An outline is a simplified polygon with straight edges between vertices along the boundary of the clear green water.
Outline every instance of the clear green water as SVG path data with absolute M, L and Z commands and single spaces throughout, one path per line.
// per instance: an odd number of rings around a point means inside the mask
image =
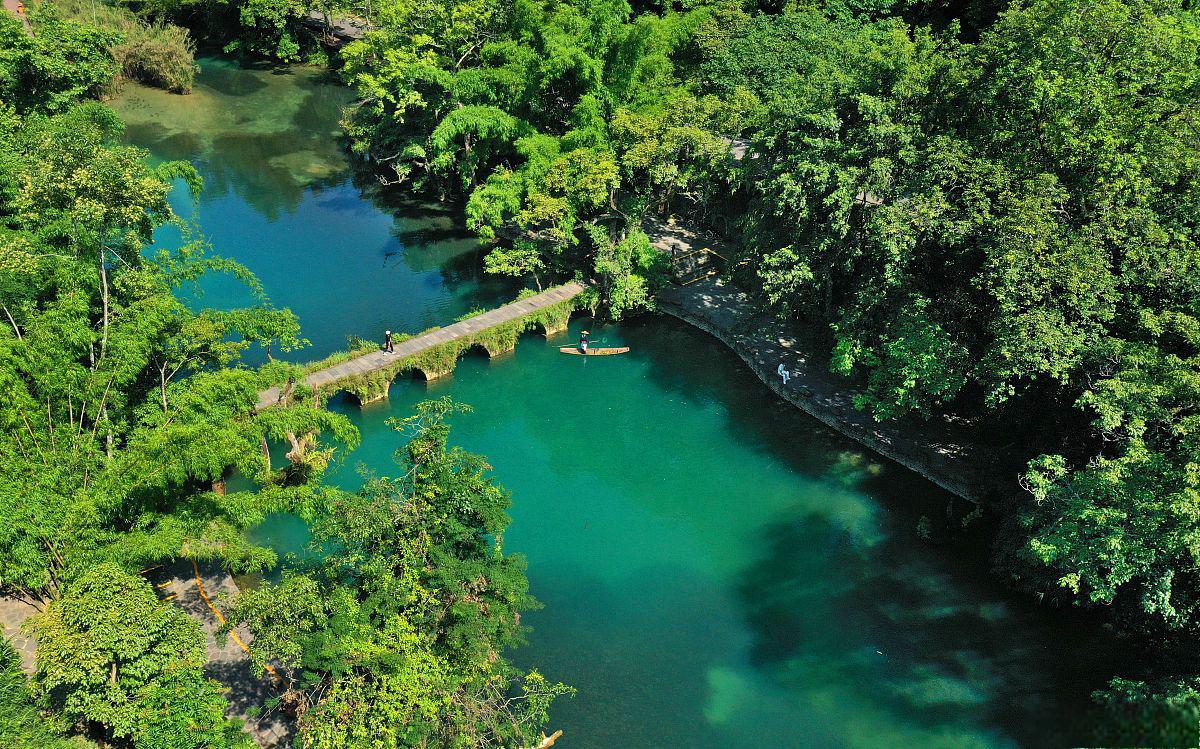
M 498 478 L 515 496 L 506 548 L 528 556 L 531 586 L 546 608 L 526 615 L 531 640 L 513 658 L 578 687 L 579 696 L 556 706 L 552 723 L 567 733 L 558 746 L 577 749 L 824 747 L 967 747 L 1050 746 L 1087 743 L 1086 734 L 1065 724 L 1112 667 L 1105 646 L 999 587 L 987 572 L 985 549 L 975 540 L 933 546 L 917 538 L 918 517 L 943 518 L 948 498 L 920 478 L 870 457 L 780 401 L 719 343 L 672 320 L 651 318 L 600 331 L 596 337 L 632 346 L 629 356 L 590 359 L 557 355 L 557 342 L 526 336 L 514 354 L 492 361 L 469 355 L 448 381 L 395 383 L 388 403 L 365 409 L 334 400 L 362 429 L 363 445 L 334 468 L 330 479 L 350 488 L 359 483 L 358 465 L 387 473 L 400 439 L 384 423 L 421 399 L 446 393 L 476 409 L 455 421 L 454 441 L 488 456 Z M 258 271 L 274 300 L 298 310 L 316 356 L 341 344 L 347 332 L 369 333 L 384 324 L 410 331 L 449 321 L 460 310 L 504 296 L 504 289 L 479 281 L 477 255 L 449 212 L 415 203 L 386 203 L 354 182 L 335 143 L 337 108 L 346 94 L 306 74 L 238 70 L 223 62 L 206 60 L 197 95 L 184 99 L 133 88 L 116 105 L 130 121 L 129 139 L 163 158 L 191 158 L 215 189 L 192 214 L 218 249 Z M 258 530 L 283 551 L 302 551 L 308 534 L 297 519 L 280 515 Z M 209 284 L 209 303 L 233 303 L 236 289 Z
M 353 173 L 342 149 L 338 120 L 350 94 L 315 71 L 245 70 L 226 60 L 205 58 L 194 93 L 185 97 L 130 84 L 113 103 L 127 123 L 126 140 L 149 149 L 156 160 L 187 160 L 197 167 L 206 184 L 198 206 L 180 189 L 173 197 L 173 207 L 222 255 L 241 261 L 259 277 L 274 303 L 294 310 L 313 345 L 292 357 L 309 361 L 345 347 L 348 334 L 380 340 L 385 329 L 420 331 L 478 308 L 509 300 L 515 292 L 510 284 L 483 277 L 477 242 L 462 227 L 457 208 L 382 194 L 374 183 Z M 249 302 L 249 294 L 230 278 L 208 280 L 200 286 L 207 304 L 225 307 Z M 178 230 L 162 229 L 157 241 L 167 244 L 180 242 Z

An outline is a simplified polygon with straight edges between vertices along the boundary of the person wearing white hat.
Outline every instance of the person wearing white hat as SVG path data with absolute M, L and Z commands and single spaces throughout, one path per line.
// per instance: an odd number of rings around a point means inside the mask
M 392 334 L 390 330 L 386 330 L 385 333 L 385 340 L 384 351 L 387 353 L 394 353 L 394 348 L 392 338 Z

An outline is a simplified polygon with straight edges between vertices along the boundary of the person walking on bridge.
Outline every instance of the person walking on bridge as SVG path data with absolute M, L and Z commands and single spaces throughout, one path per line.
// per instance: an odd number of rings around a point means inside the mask
M 385 338 L 384 351 L 387 353 L 394 353 L 394 349 L 391 330 L 387 330 L 385 333 Z

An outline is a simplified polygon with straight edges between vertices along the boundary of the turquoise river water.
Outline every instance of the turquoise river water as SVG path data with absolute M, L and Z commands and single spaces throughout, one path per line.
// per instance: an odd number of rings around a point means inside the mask
M 331 480 L 351 488 L 359 482 L 358 465 L 387 473 L 400 439 L 384 423 L 428 396 L 447 394 L 476 408 L 455 420 L 454 442 L 488 456 L 497 477 L 515 496 L 506 549 L 527 555 L 532 590 L 546 608 L 526 615 L 530 643 L 513 654 L 514 660 L 578 687 L 579 695 L 555 705 L 551 728 L 564 728 L 563 749 L 862 747 L 866 748 L 1055 746 L 1086 743 L 1086 731 L 1068 722 L 1111 669 L 1095 636 L 1001 588 L 987 571 L 986 550 L 977 539 L 934 545 L 918 538 L 919 517 L 944 518 L 948 497 L 921 479 L 850 444 L 780 401 L 718 342 L 671 319 L 649 317 L 599 331 L 595 337 L 633 347 L 630 355 L 593 360 L 556 355 L 557 342 L 527 335 L 514 353 L 491 361 L 469 355 L 444 382 L 397 381 L 386 404 L 365 409 L 334 399 L 362 430 L 363 444 L 332 469 Z M 218 59 L 205 59 L 196 93 L 183 98 L 131 85 L 114 103 L 129 124 L 126 138 L 161 159 L 188 159 L 200 169 L 208 188 L 197 204 L 176 194 L 176 207 L 221 254 L 239 260 L 260 276 L 273 301 L 297 311 L 312 346 L 292 356 L 316 359 L 343 346 L 348 333 L 377 338 L 385 327 L 412 333 L 513 296 L 513 287 L 483 278 L 478 249 L 451 208 L 384 195 L 369 178 L 355 177 L 338 141 L 338 115 L 349 94 L 312 71 L 243 70 Z M 298 519 L 278 515 L 258 532 L 285 552 L 302 549 L 307 533 Z M 236 304 L 245 293 L 226 279 L 203 284 L 209 304 Z

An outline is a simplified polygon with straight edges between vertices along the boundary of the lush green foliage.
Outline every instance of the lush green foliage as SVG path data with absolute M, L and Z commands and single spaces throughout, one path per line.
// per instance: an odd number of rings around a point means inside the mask
M 531 606 L 522 559 L 504 555 L 498 540 L 507 522 L 508 495 L 490 482 L 483 459 L 448 447 L 444 416 L 455 409 L 449 403 L 427 404 L 414 418 L 405 479 L 373 482 L 366 493 L 350 496 L 320 488 L 320 475 L 334 449 L 358 439 L 348 419 L 307 403 L 254 412 L 259 389 L 297 375 L 298 367 L 275 361 L 253 371 L 239 363 L 250 346 L 287 351 L 303 344 L 294 315 L 272 307 L 246 268 L 211 255 L 201 241 L 167 252 L 148 247 L 155 229 L 176 219 L 166 198 L 174 182 L 201 189 L 196 171 L 182 162 L 148 166 L 146 151 L 119 145 L 123 125 L 110 109 L 72 99 L 94 92 L 112 70 L 111 37 L 46 15 L 32 39 L 22 31 L 0 62 L 1 95 L 16 97 L 19 108 L 0 103 L 0 389 L 0 594 L 24 598 L 43 609 L 26 624 L 37 641 L 37 669 L 29 695 L 10 647 L 0 654 L 0 737 L 48 749 L 66 749 L 65 732 L 120 749 L 249 749 L 254 743 L 228 715 L 224 686 L 205 675 L 205 637 L 196 619 L 161 598 L 141 574 L 147 567 L 180 559 L 213 561 L 232 571 L 259 572 L 276 564 L 275 553 L 250 541 L 245 531 L 271 511 L 302 510 L 334 552 L 308 577 L 245 595 L 232 617 L 253 620 L 256 655 L 297 668 L 299 679 L 284 699 L 300 697 L 304 742 L 314 747 L 507 745 L 534 741 L 553 697 L 569 690 L 534 673 L 519 675 L 501 655 L 519 640 L 519 609 Z M 258 302 L 244 309 L 199 310 L 182 302 L 177 290 L 209 273 L 231 274 L 245 284 Z M 21 89 L 44 71 L 67 71 L 86 58 L 105 62 L 30 91 Z M 290 441 L 289 468 L 273 471 L 268 445 Z M 223 480 L 235 469 L 258 488 L 226 493 Z
M 864 0 L 796 4 L 698 0 L 655 8 L 614 0 L 392 0 L 369 10 L 377 29 L 343 51 L 345 77 L 362 95 L 345 119 L 353 147 L 391 181 L 463 200 L 468 224 L 495 246 L 487 270 L 542 282 L 578 273 L 593 281 L 611 315 L 650 308 L 665 262 L 643 231 L 647 218 L 675 214 L 741 240 L 732 274 L 766 310 L 788 317 L 825 345 L 831 367 L 861 387 L 857 405 L 879 419 L 961 415 L 1029 461 L 1021 498 L 996 504 L 1004 526 L 997 563 L 1013 581 L 1055 602 L 1114 606 L 1124 630 L 1165 636 L 1163 678 L 1151 685 L 1117 679 L 1099 699 L 1185 737 L 1195 722 L 1194 659 L 1185 645 L 1200 623 L 1200 247 L 1196 219 L 1200 212 L 1200 18 L 1185 0 L 1019 0 L 1012 5 Z M 527 603 L 517 563 L 483 541 L 503 528 L 503 502 L 475 459 L 445 447 L 445 404 L 426 407 L 405 456 L 403 481 L 375 480 L 354 497 L 312 489 L 327 451 L 309 450 L 300 467 L 273 481 L 258 451 L 264 437 L 310 444 L 319 431 L 352 440 L 347 424 L 307 408 L 248 413 L 257 385 L 290 372 L 280 363 L 258 373 L 229 367 L 246 345 L 299 345 L 293 318 L 264 305 L 234 312 L 189 311 L 172 291 L 206 271 L 245 272 L 195 247 L 149 259 L 140 251 L 154 226 L 170 218 L 163 179 L 190 174 L 179 164 L 149 171 L 140 153 L 114 145 L 119 126 L 106 110 L 73 104 L 103 87 L 117 71 L 118 35 L 46 16 L 35 38 L 0 17 L 0 312 L 0 383 L 14 398 L 1 409 L 0 582 L 35 599 L 69 595 L 88 567 L 194 555 L 253 570 L 274 561 L 239 532 L 270 508 L 303 505 L 332 553 L 319 565 L 241 599 L 238 611 L 269 655 L 292 668 L 306 737 L 315 747 L 343 747 L 368 734 L 387 745 L 530 737 L 554 691 L 533 674 L 513 734 L 499 728 L 498 695 L 517 687 L 499 653 L 518 633 L 508 616 Z M 279 0 L 162 2 L 145 4 L 150 14 L 188 20 L 243 53 L 291 60 L 301 53 L 299 23 L 312 8 L 332 14 L 347 8 Z M 263 477 L 266 490 L 223 497 L 205 490 L 231 464 Z
M 195 46 L 188 31 L 178 26 L 161 21 L 148 22 L 140 18 L 127 8 L 77 0 L 44 0 L 37 6 L 45 18 L 45 14 L 56 13 L 79 23 L 115 33 L 115 42 L 110 47 L 110 52 L 124 77 L 179 93 L 189 93 L 194 83 L 197 69 L 194 59 Z M 41 34 L 41 21 L 37 31 Z
M 778 3 L 692 2 L 636 11 L 626 2 L 397 0 L 379 11 L 380 30 L 345 50 L 345 73 L 363 97 L 345 123 L 355 145 L 395 181 L 466 198 L 466 220 L 486 240 L 507 240 L 488 260 L 489 271 L 519 276 L 581 273 L 595 282 L 613 313 L 648 307 L 661 260 L 640 233 L 646 217 L 675 213 L 741 240 L 733 275 L 766 309 L 793 319 L 826 345 L 831 368 L 862 387 L 856 404 L 878 419 L 964 415 L 1030 462 L 1028 474 L 1004 489 L 1025 498 L 1005 503 L 1001 566 L 1019 584 L 1056 600 L 1086 605 L 1115 603 L 1142 628 L 1186 634 L 1200 626 L 1200 412 L 1200 148 L 1194 118 L 1200 107 L 1200 18 L 1183 0 L 1021 0 L 1010 5 L 879 2 Z
M 300 47 L 293 30 L 296 17 L 303 9 L 296 3 L 285 0 L 248 0 L 239 6 L 240 37 L 226 46 L 226 51 L 233 52 L 238 51 L 275 58 L 285 61 L 297 59 Z
M 728 144 L 710 128 L 733 111 L 716 97 L 697 97 L 680 84 L 674 58 L 692 55 L 694 30 L 714 21 L 712 8 L 634 17 L 628 3 L 520 2 L 422 0 L 387 4 L 375 15 L 381 29 L 345 50 L 346 74 L 364 98 L 346 121 L 356 148 L 389 170 L 392 181 L 468 197 L 467 220 L 486 240 L 514 239 L 512 246 L 498 247 L 488 267 L 495 272 L 521 276 L 545 269 L 558 275 L 580 272 L 600 279 L 606 305 L 614 314 L 651 306 L 650 288 L 661 279 L 661 264 L 644 237 L 629 236 L 645 211 L 679 203 L 698 208 L 712 189 L 714 170 L 727 161 Z
M 964 46 L 892 23 L 832 25 L 811 17 L 774 19 L 771 32 L 792 39 L 791 78 L 776 68 L 757 87 L 772 96 L 754 136 L 763 164 L 747 166 L 749 209 L 745 255 L 768 303 L 832 327 L 836 370 L 866 375 L 861 405 L 884 419 L 949 405 L 969 413 L 995 413 L 1010 419 L 1048 407 L 1064 414 L 1076 408 L 1094 419 L 1087 441 L 1069 433 L 1079 420 L 1069 419 L 1039 445 L 1053 451 L 1035 461 L 1026 482 L 1036 501 L 1020 514 L 1028 546 L 1013 556 L 1037 585 L 1042 564 L 1071 597 L 1110 603 L 1125 589 L 1147 614 L 1175 627 L 1194 621 L 1193 570 L 1199 552 L 1196 403 L 1200 402 L 1200 253 L 1194 219 L 1200 206 L 1200 152 L 1190 120 L 1198 101 L 1200 24 L 1177 4 L 1043 0 L 1011 8 L 974 46 Z M 753 74 L 754 57 L 736 60 Z
M 154 226 L 170 218 L 167 176 L 196 177 L 185 165 L 144 166 L 144 152 L 114 144 L 120 125 L 109 109 L 87 104 L 53 118 L 30 117 L 12 137 L 0 181 L 9 192 L 0 239 L 0 285 L 6 326 L 0 334 L 0 377 L 9 396 L 0 412 L 0 455 L 7 465 L 0 483 L 0 510 L 6 518 L 0 548 L 0 581 L 37 599 L 52 596 L 77 568 L 104 558 L 131 568 L 174 554 L 221 559 L 247 569 L 260 568 L 273 557 L 243 541 L 239 531 L 280 498 L 271 495 L 219 497 L 196 489 L 210 485 L 234 465 L 253 476 L 264 471 L 260 441 L 325 429 L 350 440 L 354 432 L 343 419 L 306 408 L 249 415 L 261 378 L 249 370 L 224 368 L 255 343 L 299 344 L 294 316 L 265 307 L 221 312 L 191 310 L 172 291 L 210 271 L 234 272 L 257 288 L 241 266 L 208 256 L 198 244 L 149 258 L 141 251 Z
M 28 749 L 86 749 L 91 746 L 81 740 L 77 742 L 64 738 L 65 728 L 56 721 L 47 721 L 45 716 L 38 710 L 29 691 L 25 676 L 20 670 L 20 658 L 7 641 L 0 641 L 0 746 Z
M 333 13 L 353 12 L 358 5 L 338 0 L 186 0 L 147 0 L 137 4 L 144 15 L 159 22 L 170 21 L 194 29 L 198 35 L 211 43 L 219 43 L 224 51 L 250 60 L 265 59 L 286 63 L 299 61 L 307 51 L 315 54 L 318 59 L 322 57 L 311 30 L 303 28 L 311 11 L 320 11 L 328 21 Z
M 7 593 L 50 604 L 33 624 L 39 638 L 39 687 L 43 704 L 117 742 L 141 748 L 243 746 L 240 730 L 224 724 L 225 698 L 199 671 L 204 659 L 198 627 L 181 612 L 159 601 L 146 582 L 131 574 L 155 562 L 183 557 L 220 560 L 238 569 L 260 569 L 274 561 L 274 553 L 247 542 L 242 530 L 288 500 L 283 486 L 222 496 L 208 490 L 231 467 L 266 476 L 261 441 L 322 430 L 352 441 L 353 429 L 341 418 L 313 409 L 286 409 L 256 418 L 250 414 L 262 376 L 226 366 L 270 329 L 284 345 L 297 345 L 295 317 L 266 307 L 220 312 L 191 310 L 178 300 L 173 290 L 209 271 L 226 271 L 251 279 L 239 266 L 209 257 L 199 245 L 149 258 L 142 251 L 154 227 L 172 218 L 166 199 L 170 177 L 197 178 L 185 164 L 148 168 L 141 151 L 116 145 L 121 123 L 100 105 L 80 105 L 58 116 L 7 116 L 15 126 L 0 143 L 0 302 L 5 324 L 0 334 L 0 379 L 7 395 L 0 409 L 0 584 Z
M 30 625 L 39 638 L 37 690 L 41 707 L 110 745 L 157 749 L 246 746 L 247 736 L 223 719 L 228 707 L 221 687 L 203 676 L 204 651 L 199 626 L 171 604 L 162 603 L 138 572 L 146 566 L 183 557 L 218 560 L 236 569 L 257 570 L 275 562 L 273 552 L 250 543 L 242 532 L 267 512 L 295 502 L 288 482 L 300 469 L 278 477 L 263 463 L 263 441 L 323 432 L 349 442 L 357 436 L 345 419 L 316 409 L 277 409 L 257 417 L 250 411 L 266 375 L 230 365 L 250 345 L 299 346 L 295 317 L 266 305 L 227 311 L 193 310 L 173 293 L 208 272 L 233 273 L 262 297 L 255 280 L 238 265 L 210 256 L 200 243 L 150 255 L 145 248 L 155 227 L 174 219 L 166 197 L 176 177 L 199 189 L 197 173 L 185 164 L 146 165 L 145 152 L 119 145 L 122 125 L 113 112 L 97 104 L 71 104 L 70 98 L 92 90 L 111 69 L 102 34 L 54 20 L 49 32 L 16 44 L 4 59 L 3 78 L 18 85 L 45 70 L 75 70 L 75 78 L 46 76 L 43 87 L 15 90 L 20 109 L 0 104 L 0 313 L 0 379 L 5 395 L 0 408 L 0 590 L 46 606 Z M 225 495 L 210 490 L 232 467 L 262 479 L 264 490 Z M 42 742 L 15 712 L 16 731 Z M 79 62 L 87 59 L 108 59 L 91 73 Z
M 36 36 L 30 36 L 17 18 L 8 13 L 0 13 L 0 101 L 20 112 L 37 111 L 58 113 L 67 110 L 78 98 L 94 96 L 110 83 L 118 70 L 109 50 L 120 39 L 115 33 L 88 27 L 58 18 L 51 12 L 33 15 L 39 30 Z M 13 129 L 11 124 L 0 133 Z
M 243 622 L 253 631 L 256 657 L 285 665 L 293 676 L 287 696 L 300 712 L 301 743 L 315 749 L 351 749 L 368 743 L 381 748 L 530 745 L 546 720 L 549 701 L 570 689 L 547 681 L 535 671 L 521 676 L 500 656 L 504 649 L 520 641 L 519 610 L 531 608 L 522 558 L 503 554 L 501 537 L 508 524 L 509 495 L 490 480 L 484 458 L 448 446 L 448 416 L 465 408 L 445 399 L 419 404 L 414 416 L 393 423 L 410 438 L 400 458 L 401 478 L 371 478 L 357 494 L 328 493 L 305 510 L 322 561 L 239 597 L 229 615 L 230 626 Z
M 1171 683 L 1147 683 L 1114 677 L 1108 689 L 1095 693 L 1094 698 L 1108 712 L 1103 730 L 1110 746 L 1133 746 L 1149 744 L 1174 747 L 1195 746 L 1200 740 L 1200 692 L 1194 679 Z
M 61 710 L 68 719 L 103 724 L 114 739 L 127 739 L 139 749 L 249 749 L 254 745 L 237 724 L 224 718 L 227 707 L 220 685 L 205 676 L 202 667 L 206 660 L 203 634 L 198 623 L 177 607 L 163 605 L 148 582 L 111 564 L 100 564 L 84 572 L 61 598 L 54 601 L 33 622 L 32 630 L 38 641 L 36 691 L 45 706 Z
M 1191 117 L 1200 103 L 1200 20 L 1179 2 L 1032 0 L 1012 5 L 973 45 L 890 19 L 871 23 L 799 13 L 757 18 L 731 33 L 727 47 L 703 66 L 713 85 L 728 93 L 745 89 L 757 100 L 747 132 L 757 158 L 743 165 L 739 193 L 748 201 L 739 271 L 765 305 L 829 332 L 833 369 L 862 379 L 860 405 L 882 419 L 950 410 L 975 418 L 983 429 L 1002 430 L 1034 459 L 1021 483 L 1031 499 L 1012 508 L 999 559 L 1006 574 L 1042 595 L 1078 603 L 1121 603 L 1120 612 L 1143 628 L 1191 633 L 1197 625 L 1200 547 L 1200 246 L 1195 219 L 1200 213 L 1200 146 Z M 1127 682 L 1108 693 L 1114 704 L 1135 701 Z M 1167 692 L 1145 691 L 1135 698 L 1145 706 Z M 1178 691 L 1175 705 L 1195 704 L 1194 692 Z

